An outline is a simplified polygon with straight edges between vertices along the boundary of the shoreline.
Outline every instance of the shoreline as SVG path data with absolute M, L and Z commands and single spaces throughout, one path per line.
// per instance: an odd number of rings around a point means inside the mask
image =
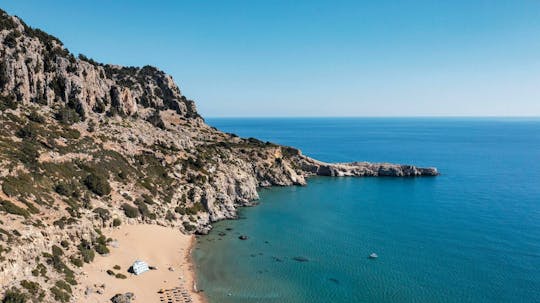
M 103 234 L 114 240 L 109 247 L 110 253 L 106 256 L 96 255 L 92 263 L 84 264 L 79 285 L 74 291 L 74 298 L 78 302 L 98 303 L 107 302 L 116 294 L 131 292 L 135 295 L 135 302 L 161 302 L 161 298 L 172 297 L 174 291 L 187 293 L 194 303 L 208 303 L 203 293 L 196 290 L 196 274 L 192 254 L 196 241 L 195 236 L 182 234 L 177 228 L 148 224 L 138 224 L 130 225 L 126 224 L 116 228 L 103 229 Z M 151 266 L 155 266 L 157 270 L 150 270 L 139 275 L 130 274 L 127 270 L 135 260 L 141 260 L 147 262 Z M 107 271 L 125 275 L 125 278 L 118 278 Z M 184 302 L 182 299 L 174 302 Z
M 188 249 L 187 249 L 185 256 L 186 262 L 185 264 L 187 268 L 184 270 L 188 272 L 189 285 L 191 285 L 188 290 L 193 297 L 194 298 L 194 302 L 205 303 L 210 303 L 206 297 L 203 292 L 198 290 L 197 285 L 197 278 L 196 265 L 193 256 L 193 251 L 195 248 L 197 237 L 192 233 Z M 197 300 L 195 300 L 196 296 Z

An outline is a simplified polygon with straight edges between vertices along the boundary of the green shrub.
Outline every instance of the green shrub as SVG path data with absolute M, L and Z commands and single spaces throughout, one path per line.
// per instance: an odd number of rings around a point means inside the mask
M 146 194 L 142 194 L 141 196 L 143 200 L 143 202 L 150 205 L 155 204 L 155 202 L 154 202 L 152 197 Z
M 91 133 L 95 132 L 97 126 L 95 122 L 92 120 L 88 122 L 88 124 L 87 131 Z
M 123 274 L 121 273 L 117 273 L 115 276 L 116 278 L 120 279 L 124 279 L 128 278 Z
M 137 206 L 139 213 L 144 217 L 149 217 L 151 213 L 150 212 L 147 205 L 142 201 L 140 200 L 135 201 L 135 203 Z
M 195 228 L 196 227 L 187 222 L 183 222 L 184 229 L 187 231 L 193 231 Z
M 58 288 L 62 289 L 70 293 L 72 293 L 72 290 L 69 284 L 62 280 L 60 280 L 55 283 L 55 284 Z
M 0 96 L 0 111 L 5 111 L 3 110 L 9 109 L 16 110 L 18 107 L 18 102 L 16 101 L 14 96 Z
M 22 216 L 26 218 L 27 218 L 31 215 L 30 214 L 26 209 L 21 208 L 9 201 L 4 200 L 0 200 L 0 211 L 4 211 L 11 214 Z
M 173 221 L 175 218 L 173 214 L 170 210 L 169 211 L 168 209 L 166 214 L 165 219 L 169 221 Z
M 56 120 L 57 120 L 62 123 L 67 125 L 71 125 L 80 121 L 80 117 L 78 113 L 73 109 L 66 106 L 67 107 L 62 107 L 55 115 Z
M 35 111 L 33 111 L 28 115 L 28 119 L 34 122 L 39 123 L 43 123 L 45 122 L 45 118 L 41 115 Z
M 33 124 L 29 123 L 17 131 L 16 135 L 20 138 L 29 140 L 33 140 L 37 138 L 38 134 L 38 132 L 37 127 Z
M 59 247 L 55 245 L 54 246 L 53 244 L 52 249 L 53 256 L 62 256 L 63 254 L 63 250 Z
M 68 128 L 64 128 L 63 132 L 60 134 L 63 138 L 70 139 L 79 139 L 81 135 L 79 131 L 75 129 Z
M 74 277 L 74 275 L 66 275 L 65 280 L 68 284 L 73 285 L 77 285 L 77 283 Z
M 128 176 L 128 174 L 127 173 L 123 171 L 119 171 L 117 174 L 118 177 L 122 180 L 127 180 Z
M 114 271 L 113 271 L 109 269 L 105 272 L 109 275 L 112 276 L 116 275 L 115 274 Z
M 56 185 L 54 189 L 58 194 L 68 197 L 76 196 L 80 196 L 80 194 L 78 191 L 76 186 L 72 183 L 69 183 L 61 182 L 57 184 Z
M 13 287 L 5 292 L 4 298 L 2 299 L 2 303 L 23 303 L 27 302 L 27 296 L 19 291 L 17 288 Z
M 39 155 L 38 149 L 34 141 L 23 140 L 22 145 L 18 151 L 16 155 L 16 156 L 23 164 L 30 165 L 34 165 L 37 163 L 37 159 Z
M 179 207 L 175 207 L 175 209 L 174 209 L 176 213 L 179 213 L 181 215 L 185 215 L 186 213 L 186 209 L 182 207 L 178 206 Z
M 93 261 L 95 256 L 95 252 L 94 251 L 91 247 L 89 243 L 83 240 L 79 246 L 80 247 L 78 247 L 84 262 L 87 263 L 89 263 Z
M 125 202 L 122 206 L 122 208 L 126 216 L 130 218 L 135 218 L 139 216 L 139 212 L 137 208 L 130 205 L 126 203 Z
M 63 196 L 70 196 L 71 194 L 71 190 L 70 192 L 69 187 L 68 185 L 64 183 L 59 183 L 61 184 L 57 184 L 54 188 L 54 191 Z
M 83 265 L 83 261 L 79 258 L 72 256 L 70 258 L 70 262 L 77 267 L 82 267 Z
M 47 272 L 47 268 L 41 263 L 39 263 L 33 271 L 32 269 L 32 275 L 38 277 L 36 276 L 40 276 L 45 277 Z
M 56 286 L 55 286 L 51 288 L 51 292 L 55 300 L 63 303 L 67 303 L 71 299 L 71 295 L 68 293 L 60 289 Z
M 24 281 L 21 281 L 21 286 L 26 289 L 29 293 L 35 296 L 35 294 L 36 296 L 41 289 L 41 288 L 39 284 L 35 282 L 26 280 L 22 280 Z
M 21 202 L 26 206 L 29 212 L 33 214 L 37 214 L 39 213 L 39 209 L 36 207 L 30 202 L 23 198 L 21 198 L 20 201 Z
M 97 252 L 102 255 L 108 254 L 110 251 L 106 245 L 101 243 L 100 243 L 95 246 L 96 253 Z
M 119 218 L 114 218 L 116 219 L 113 219 L 112 225 L 115 227 L 120 226 L 122 222 Z
M 14 197 L 18 195 L 19 195 L 20 191 L 19 190 L 20 185 L 24 182 L 18 178 L 14 177 L 6 177 L 3 182 L 2 185 L 2 191 L 9 197 Z
M 121 268 L 119 265 L 115 265 L 113 268 L 113 269 L 118 270 L 122 269 Z
M 63 239 L 60 243 L 62 247 L 67 248 L 69 247 L 69 245 L 68 241 L 64 240 Z
M 21 33 L 17 30 L 13 30 L 8 33 L 4 39 L 4 41 L 3 43 L 7 46 L 11 48 L 13 48 L 17 46 L 17 38 L 21 36 Z
M 97 208 L 93 211 L 103 222 L 107 222 L 111 217 L 110 218 L 110 213 L 107 209 L 101 208 Z
M 65 217 L 63 217 L 53 222 L 53 225 L 57 226 L 61 229 L 65 229 L 64 228 L 67 223 L 67 218 Z
M 88 188 L 90 190 L 96 194 L 100 196 L 108 195 L 111 192 L 111 188 L 106 177 L 92 173 L 92 174 L 88 175 L 84 181 L 84 183 Z

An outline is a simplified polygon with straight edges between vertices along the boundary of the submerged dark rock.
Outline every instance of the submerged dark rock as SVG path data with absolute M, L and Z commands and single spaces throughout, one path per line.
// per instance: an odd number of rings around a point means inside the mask
M 248 238 L 248 236 L 244 235 L 242 235 L 238 237 L 240 240 L 247 240 Z
M 297 257 L 293 257 L 292 259 L 299 262 L 308 262 L 309 260 L 308 258 L 301 256 L 295 256 Z
M 329 278 L 328 280 L 335 283 L 335 284 L 339 284 L 339 280 L 334 278 Z

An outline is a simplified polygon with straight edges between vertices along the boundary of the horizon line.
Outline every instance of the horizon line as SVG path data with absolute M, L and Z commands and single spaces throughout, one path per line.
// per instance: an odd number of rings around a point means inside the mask
M 338 118 L 403 118 L 472 118 L 483 119 L 487 118 L 520 119 L 540 119 L 540 115 L 533 116 L 509 115 L 511 116 L 495 115 L 476 116 L 472 115 L 437 115 L 401 116 L 394 116 L 388 115 L 390 116 L 201 116 L 205 119 L 233 119 L 250 118 L 248 119 L 257 118 L 289 119 L 308 118 L 331 118 L 329 119 Z

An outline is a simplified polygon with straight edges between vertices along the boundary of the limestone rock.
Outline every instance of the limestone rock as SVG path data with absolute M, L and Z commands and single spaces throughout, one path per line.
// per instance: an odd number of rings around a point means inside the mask
M 111 298 L 111 302 L 114 303 L 129 303 L 133 301 L 131 300 L 135 300 L 135 297 L 133 293 L 131 292 L 126 292 L 128 293 L 121 294 L 117 294 Z

